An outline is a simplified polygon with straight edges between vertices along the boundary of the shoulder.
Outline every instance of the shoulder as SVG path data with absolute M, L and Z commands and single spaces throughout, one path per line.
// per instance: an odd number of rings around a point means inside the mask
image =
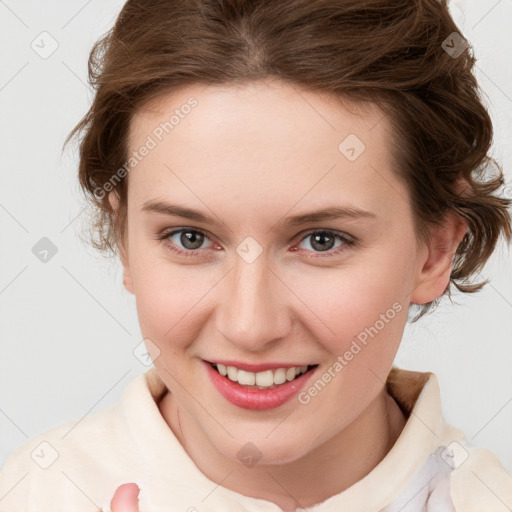
M 453 456 L 453 469 L 451 473 L 451 495 L 456 512 L 478 512 L 485 511 L 494 512 L 509 511 L 512 507 L 512 476 L 505 469 L 496 455 L 486 448 L 457 444 L 452 447 Z
M 50 429 L 30 439 L 12 452 L 0 471 L 0 509 L 11 512 L 52 510 L 55 506 L 55 497 L 59 498 L 60 506 L 64 503 L 72 503 L 76 510 L 89 510 L 92 503 L 86 496 L 91 476 L 97 474 L 99 466 L 123 451 L 127 442 L 128 434 L 120 404 L 116 404 L 104 410 L 89 414 L 82 418 L 72 420 Z M 81 501 L 88 508 L 80 508 Z

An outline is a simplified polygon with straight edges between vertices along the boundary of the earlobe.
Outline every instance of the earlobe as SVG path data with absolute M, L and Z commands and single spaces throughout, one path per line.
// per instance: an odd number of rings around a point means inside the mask
M 122 243 L 118 243 L 118 247 L 120 256 L 120 260 L 123 268 L 123 284 L 126 290 L 134 295 L 134 290 L 133 281 L 131 275 L 129 261 L 126 249 L 125 248 Z M 115 191 L 111 191 L 108 195 L 108 199 L 113 211 L 116 216 L 119 208 L 119 198 Z
M 444 224 L 431 229 L 431 241 L 428 248 L 427 255 L 417 276 L 415 287 L 411 293 L 411 303 L 418 304 L 424 304 L 434 300 L 443 294 L 449 285 L 453 259 L 457 249 L 468 229 L 466 221 L 454 212 L 450 212 L 446 215 Z
M 130 272 L 129 268 L 127 268 L 124 264 L 123 267 L 123 284 L 126 290 L 131 293 L 135 295 L 134 290 L 133 283 Z

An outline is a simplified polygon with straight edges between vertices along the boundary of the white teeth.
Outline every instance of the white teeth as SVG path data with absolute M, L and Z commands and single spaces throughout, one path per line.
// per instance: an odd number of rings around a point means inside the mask
M 295 368 L 293 366 L 292 368 L 288 368 L 286 371 L 286 379 L 289 381 L 293 380 L 295 378 L 296 374 Z
M 259 372 L 255 374 L 255 380 L 257 385 L 260 386 L 267 387 L 271 386 L 274 382 L 274 378 L 272 370 L 266 370 L 268 371 Z
M 228 366 L 226 367 L 227 371 L 227 375 L 229 379 L 233 381 L 237 381 L 237 375 L 238 371 L 237 368 L 236 368 L 232 366 Z
M 226 376 L 233 382 L 237 382 L 241 385 L 251 387 L 256 387 L 260 389 L 271 388 L 284 383 L 287 381 L 291 381 L 307 371 L 307 366 L 286 368 L 280 368 L 273 370 L 268 370 L 255 373 L 239 369 L 233 366 L 227 366 L 220 364 L 215 365 L 221 375 Z
M 239 369 L 237 373 L 237 380 L 239 384 L 244 385 L 255 385 L 256 375 L 255 373 L 242 370 Z
M 281 384 L 285 382 L 286 382 L 286 372 L 284 368 L 280 368 L 274 371 L 273 382 L 277 385 Z

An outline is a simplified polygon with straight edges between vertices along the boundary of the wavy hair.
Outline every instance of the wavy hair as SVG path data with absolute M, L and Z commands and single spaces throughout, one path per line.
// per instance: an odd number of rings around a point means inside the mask
M 136 111 L 159 96 L 194 83 L 225 84 L 273 78 L 339 98 L 378 105 L 391 122 L 393 141 L 391 150 L 396 164 L 395 172 L 405 182 L 410 194 L 417 240 L 430 241 L 429 228 L 441 224 L 447 211 L 454 211 L 466 220 L 468 229 L 453 258 L 450 280 L 442 296 L 422 306 L 416 321 L 449 292 L 451 283 L 461 292 L 476 292 L 489 281 L 474 284 L 470 280 L 484 265 L 493 252 L 501 235 L 509 242 L 511 235 L 510 201 L 495 192 L 505 183 L 501 167 L 489 154 L 494 129 L 472 69 L 476 60 L 472 48 L 452 19 L 445 0 L 127 0 L 112 28 L 95 43 L 89 55 L 88 76 L 95 95 L 90 109 L 68 136 L 63 146 L 80 134 L 78 177 L 80 185 L 94 211 L 89 233 L 93 248 L 115 254 L 126 233 L 127 179 L 121 179 L 112 187 L 112 178 L 127 161 L 127 139 L 130 121 Z M 113 188 L 120 199 L 119 213 L 116 217 L 104 191 Z M 467 183 L 462 193 L 456 185 L 461 179 Z

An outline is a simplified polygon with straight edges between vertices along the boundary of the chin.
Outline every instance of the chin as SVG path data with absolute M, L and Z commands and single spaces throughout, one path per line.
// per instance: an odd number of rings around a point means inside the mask
M 272 453 L 270 458 L 262 458 L 260 463 L 264 465 L 273 466 L 284 465 L 293 463 L 307 455 L 307 453 L 303 453 L 302 451 L 298 452 L 296 448 L 291 451 L 282 454 L 278 454 Z
M 273 439 L 263 439 L 244 442 L 239 441 L 240 438 L 236 439 L 228 446 L 216 447 L 222 454 L 233 461 L 249 467 L 256 465 L 267 465 L 272 466 L 292 463 L 307 455 L 308 450 L 301 441 L 296 440 L 284 439 L 277 436 Z

